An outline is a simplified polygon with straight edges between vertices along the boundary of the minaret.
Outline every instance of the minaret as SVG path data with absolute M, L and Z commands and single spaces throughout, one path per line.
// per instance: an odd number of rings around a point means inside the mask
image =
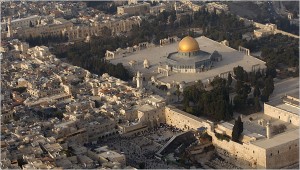
M 7 20 L 7 25 L 8 29 L 7 38 L 8 38 L 12 37 L 12 33 L 11 22 L 11 17 L 8 17 Z
M 271 125 L 269 121 L 268 120 L 266 127 L 266 135 L 269 140 L 271 136 L 271 131 L 270 127 Z
M 142 82 L 143 80 L 142 75 L 138 70 L 136 78 L 137 84 L 137 88 L 141 88 L 142 86 Z

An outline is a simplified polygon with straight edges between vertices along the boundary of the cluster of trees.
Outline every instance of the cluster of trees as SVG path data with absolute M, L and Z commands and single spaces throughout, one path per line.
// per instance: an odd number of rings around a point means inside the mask
M 234 98 L 233 102 L 235 107 L 234 108 L 238 111 L 242 110 L 247 106 L 253 106 L 255 111 L 257 112 L 261 110 L 261 107 L 259 102 L 259 98 L 264 102 L 268 101 L 269 97 L 272 93 L 274 90 L 274 84 L 273 79 L 276 75 L 272 74 L 272 72 L 268 71 L 268 69 L 266 73 L 260 71 L 247 73 L 241 66 L 238 66 L 233 69 L 235 75 L 235 79 L 237 80 L 235 87 L 235 90 L 237 94 Z M 253 98 L 249 98 L 248 96 L 251 91 L 251 86 L 254 87 L 253 94 Z
M 55 117 L 61 120 L 64 117 L 63 114 L 65 110 L 60 110 L 57 108 L 44 108 L 44 109 L 37 111 L 36 114 L 41 118 L 45 120 L 50 119 L 48 118 L 53 118 Z
M 278 18 L 274 21 L 276 22 L 272 22 L 270 23 L 275 23 L 277 25 L 278 29 L 294 34 L 299 35 L 299 26 L 295 25 L 296 24 L 291 24 L 289 19 L 286 17 L 281 17 L 279 18 Z
M 112 76 L 119 78 L 126 81 L 132 79 L 132 74 L 120 63 L 116 65 L 110 64 L 112 63 L 107 62 L 103 59 L 105 52 L 106 49 L 111 49 L 112 47 L 110 46 L 115 45 L 115 41 L 107 41 L 105 44 L 105 39 L 92 39 L 91 43 L 76 43 L 70 47 L 70 48 L 67 52 L 62 55 L 57 55 L 61 57 L 66 57 L 68 61 L 72 64 L 86 69 L 95 74 L 102 75 L 103 73 L 107 73 Z
M 59 36 L 54 35 L 42 36 L 32 37 L 31 35 L 27 38 L 24 40 L 29 43 L 30 47 L 38 46 L 43 45 L 49 46 L 53 44 L 58 43 L 66 42 L 68 41 L 68 37 L 67 36 L 63 36 L 61 33 Z
M 240 21 L 235 15 L 231 14 L 225 14 L 224 12 L 220 14 L 216 14 L 216 12 L 211 13 L 206 10 L 202 10 L 193 13 L 192 15 L 186 14 L 181 14 L 180 18 L 176 16 L 176 11 L 164 11 L 156 16 L 150 16 L 147 20 L 143 20 L 140 25 L 140 27 L 134 27 L 132 31 L 134 34 L 134 43 L 146 41 L 151 42 L 158 44 L 160 39 L 170 36 L 176 35 L 182 37 L 191 34 L 187 32 L 187 28 L 194 27 L 202 28 L 204 30 L 203 34 L 208 37 L 214 40 L 219 41 L 227 39 L 233 47 L 238 47 L 241 40 L 243 34 L 254 29 L 252 26 L 248 27 L 244 25 L 243 21 Z
M 195 14 L 195 20 L 193 24 L 194 25 L 196 26 L 200 26 L 204 31 L 204 35 L 212 39 L 217 41 L 228 40 L 231 47 L 236 48 L 239 46 L 242 40 L 242 36 L 244 33 L 251 32 L 254 30 L 254 26 L 245 26 L 243 21 L 240 21 L 236 16 L 236 15 L 231 14 L 227 14 L 223 12 L 219 14 L 214 13 L 210 13 L 206 11 L 200 11 L 196 13 Z
M 226 82 L 226 80 L 218 77 L 215 77 L 211 84 L 213 88 L 212 90 L 208 91 L 205 90 L 203 85 L 201 81 L 200 81 L 194 85 L 186 87 L 183 92 L 183 100 L 184 110 L 196 116 L 204 116 L 208 117 L 217 121 L 222 120 L 230 120 L 233 114 L 232 105 L 229 99 L 229 88 Z
M 275 68 L 280 63 L 282 63 L 290 67 L 298 67 L 299 63 L 299 40 L 295 38 L 280 34 L 274 34 L 276 35 L 272 35 L 258 39 L 251 40 L 247 42 L 245 42 L 241 45 L 243 46 L 250 49 L 250 51 L 262 51 L 261 55 L 262 57 L 270 68 Z

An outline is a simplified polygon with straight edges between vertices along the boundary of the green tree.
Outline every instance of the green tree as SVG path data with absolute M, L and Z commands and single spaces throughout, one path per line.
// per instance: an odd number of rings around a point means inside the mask
M 259 85 L 255 85 L 253 94 L 255 98 L 256 97 L 259 97 L 261 94 L 260 90 L 258 86 Z
M 34 27 L 33 23 L 30 21 L 29 26 L 30 27 Z
M 261 95 L 261 101 L 264 102 L 268 102 L 269 100 L 269 95 L 264 88 Z
M 268 94 L 269 95 L 273 93 L 274 89 L 274 84 L 273 77 L 269 76 L 265 81 L 265 89 L 264 87 L 266 94 Z
M 227 80 L 228 87 L 229 86 L 232 84 L 232 76 L 229 72 Z
M 180 86 L 178 85 L 176 85 L 176 90 L 177 100 L 178 102 L 181 94 L 180 90 Z
M 144 169 L 145 167 L 145 162 L 141 162 L 140 164 L 139 162 L 139 167 L 140 169 Z
M 240 109 L 244 108 L 245 104 L 245 102 L 244 98 L 240 95 L 236 95 L 233 100 L 235 110 L 236 109 Z
M 236 121 L 235 119 L 235 123 L 232 131 L 232 141 L 237 142 L 239 142 L 239 139 L 243 131 L 243 121 L 242 123 L 241 118 L 240 115 Z
M 274 78 L 276 77 L 277 73 L 275 67 L 276 66 L 267 66 L 266 73 L 267 78 L 269 76 L 270 76 Z
M 238 92 L 238 95 L 241 91 L 243 87 L 243 83 L 244 84 L 242 81 L 238 80 L 237 81 L 235 85 L 235 90 L 237 94 Z
M 236 79 L 241 81 L 245 81 L 245 72 L 243 68 L 244 67 L 239 66 L 234 68 L 233 69 L 235 76 Z
M 256 112 L 262 111 L 261 110 L 262 108 L 259 101 L 258 97 L 255 97 L 254 100 L 254 108 Z

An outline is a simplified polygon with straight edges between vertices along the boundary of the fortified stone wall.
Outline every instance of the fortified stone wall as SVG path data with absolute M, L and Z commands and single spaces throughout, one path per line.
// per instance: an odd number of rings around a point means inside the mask
M 189 130 L 196 130 L 201 127 L 205 127 L 209 129 L 211 129 L 211 125 L 209 123 L 202 119 L 187 113 L 176 108 L 172 106 L 167 106 L 165 109 L 166 124 L 168 124 L 174 126 L 178 128 L 186 131 Z
M 267 168 L 271 168 L 275 169 L 284 168 L 284 167 L 298 163 L 299 163 L 299 140 L 297 139 L 295 140 L 294 140 L 279 146 L 273 147 L 267 150 L 266 158 L 267 160 Z
M 227 160 L 231 162 L 238 166 L 240 166 L 246 168 L 252 167 L 253 168 L 265 168 L 266 164 L 266 150 L 262 148 L 260 148 L 251 144 L 243 143 L 245 144 L 240 144 L 232 141 L 220 140 L 214 135 L 212 135 L 212 142 L 217 149 L 218 153 L 222 155 L 223 155 L 223 157 L 229 159 Z

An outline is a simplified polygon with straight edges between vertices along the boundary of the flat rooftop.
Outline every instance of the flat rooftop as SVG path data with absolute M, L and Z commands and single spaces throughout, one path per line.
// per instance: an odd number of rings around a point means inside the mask
M 261 140 L 254 141 L 252 144 L 259 147 L 266 149 L 278 146 L 283 145 L 290 142 L 295 140 L 299 140 L 299 130 L 297 127 L 296 129 L 288 131 L 289 132 L 282 133 L 275 136 L 269 139 L 266 138 Z
M 252 65 L 258 65 L 262 68 L 265 68 L 265 62 L 256 58 L 251 56 L 247 56 L 244 52 L 240 52 L 227 46 L 221 44 L 206 37 L 202 36 L 201 37 L 195 38 L 198 43 L 201 50 L 212 54 L 215 50 L 219 52 L 222 56 L 223 60 L 219 62 L 214 62 L 214 67 L 210 70 L 204 72 L 196 73 L 173 73 L 172 71 L 168 77 L 162 75 L 158 75 L 157 71 L 158 66 L 162 64 L 166 63 L 168 54 L 170 53 L 177 52 L 178 44 L 179 42 L 174 43 L 162 46 L 159 46 L 145 49 L 140 51 L 136 51 L 127 55 L 126 57 L 121 57 L 109 60 L 113 64 L 123 63 L 124 66 L 130 68 L 134 72 L 140 71 L 146 76 L 152 75 L 157 75 L 157 79 L 165 83 L 170 83 L 174 81 L 180 82 L 185 81 L 186 83 L 193 82 L 199 80 L 206 81 L 213 78 L 221 73 L 232 71 L 234 67 L 241 66 L 247 71 L 252 71 Z M 148 59 L 150 66 L 149 70 L 143 67 L 143 63 L 145 59 Z M 129 66 L 129 62 L 133 60 L 137 62 L 137 64 L 133 66 Z
M 288 104 L 283 103 L 276 106 L 276 107 L 281 109 L 284 110 L 285 110 L 292 113 L 299 115 L 300 113 L 300 108 L 293 106 L 292 106 Z

